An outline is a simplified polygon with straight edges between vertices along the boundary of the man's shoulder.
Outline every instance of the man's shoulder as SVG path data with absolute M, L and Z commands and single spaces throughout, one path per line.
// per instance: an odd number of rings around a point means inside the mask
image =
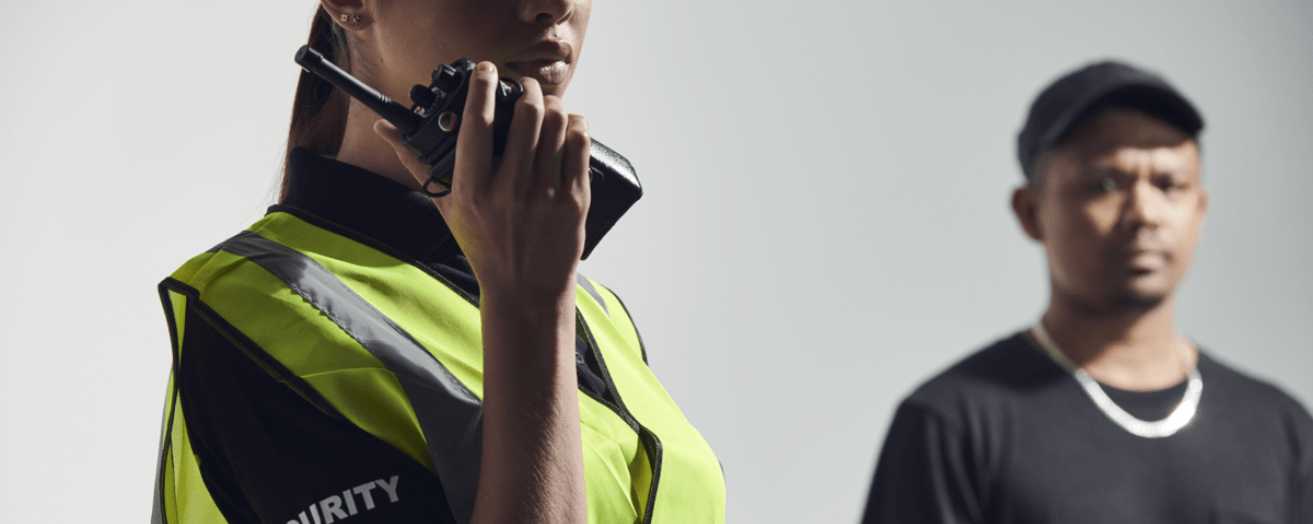
M 1212 389 L 1219 396 L 1235 404 L 1247 406 L 1247 410 L 1264 409 L 1275 412 L 1292 423 L 1300 425 L 1313 432 L 1313 418 L 1303 404 L 1279 385 L 1258 377 L 1219 359 L 1211 350 L 1202 350 L 1200 354 L 1199 368 L 1206 388 L 1205 395 Z
M 1200 351 L 1199 369 L 1204 385 L 1201 410 L 1210 410 L 1214 417 L 1225 419 L 1234 427 L 1244 428 L 1245 439 L 1259 442 L 1269 452 L 1277 452 L 1282 462 L 1294 462 L 1303 475 L 1313 479 L 1313 417 L 1304 405 L 1275 383 L 1256 377 L 1229 364 L 1219 361 L 1211 351 Z
M 904 408 L 922 410 L 947 419 L 961 419 L 971 412 L 1023 397 L 1030 386 L 1040 379 L 1060 371 L 1041 351 L 1035 348 L 1023 330 L 998 339 L 974 351 L 925 381 L 910 393 L 903 402 Z

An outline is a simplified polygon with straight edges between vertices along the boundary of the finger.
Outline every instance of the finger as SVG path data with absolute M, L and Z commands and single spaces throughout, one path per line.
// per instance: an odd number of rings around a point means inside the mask
M 419 160 L 416 154 L 404 141 L 398 129 L 389 122 L 383 119 L 379 119 L 374 122 L 373 131 L 387 142 L 407 170 L 418 184 L 424 184 L 429 178 L 429 167 Z
M 562 100 L 556 96 L 544 96 L 545 111 L 533 169 L 535 173 L 532 191 L 536 194 L 545 194 L 549 189 L 556 190 L 560 187 L 560 180 L 563 163 L 564 146 L 568 119 Z
M 539 139 L 544 111 L 543 98 L 540 86 L 536 79 L 524 77 L 521 81 L 524 92 L 516 103 L 508 134 L 506 147 L 503 154 L 499 174 L 505 174 L 508 183 L 519 189 L 527 189 L 531 182 L 533 162 Z
M 473 180 L 461 180 L 459 184 L 467 184 L 471 190 L 481 191 L 491 183 L 491 174 L 493 143 L 493 124 L 495 117 L 495 100 L 494 89 L 497 84 L 498 74 L 495 66 L 490 62 L 485 61 L 478 64 L 469 82 L 469 86 L 456 146 L 456 172 L 475 175 Z M 453 173 L 453 187 L 459 183 L 454 178 L 457 173 Z
M 591 188 L 589 172 L 591 139 L 588 134 L 587 123 L 582 115 L 569 114 L 563 155 L 564 157 L 563 170 L 561 178 L 561 189 L 570 193 L 581 205 L 581 209 L 585 214 L 591 203 Z
M 389 122 L 383 119 L 379 119 L 374 122 L 373 131 L 392 147 L 395 153 L 406 169 L 421 187 L 428 182 L 430 175 L 430 167 L 420 161 L 414 151 L 404 142 L 398 129 Z M 442 198 L 431 198 L 442 212 L 444 207 Z M 438 187 L 430 187 L 431 190 L 438 190 Z

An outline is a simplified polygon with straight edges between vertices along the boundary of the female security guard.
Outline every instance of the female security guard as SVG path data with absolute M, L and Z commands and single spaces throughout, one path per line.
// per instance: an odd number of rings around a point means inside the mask
M 396 99 L 436 65 L 467 56 L 489 60 L 477 66 L 459 136 L 452 194 L 434 200 L 415 190 L 427 173 L 387 124 L 310 75 L 301 75 L 293 113 L 283 194 L 263 219 L 180 268 L 159 287 L 173 341 L 174 362 L 166 408 L 154 509 L 154 522 L 265 522 L 296 524 L 394 522 L 722 522 L 725 486 L 715 457 L 646 366 L 639 336 L 619 299 L 606 288 L 576 274 L 590 198 L 587 174 L 589 143 L 583 118 L 563 111 L 561 99 L 577 62 L 590 11 L 590 0 L 320 0 L 309 43 L 359 78 Z M 515 108 L 507 149 L 498 159 L 491 154 L 492 89 L 500 75 L 518 79 L 526 91 Z

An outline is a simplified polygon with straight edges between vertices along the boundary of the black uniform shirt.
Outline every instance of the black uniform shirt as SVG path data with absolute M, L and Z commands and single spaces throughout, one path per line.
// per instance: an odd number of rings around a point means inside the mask
M 349 524 L 453 521 L 438 477 L 400 451 L 314 403 L 266 370 L 270 359 L 203 303 L 188 308 L 178 379 L 188 432 L 207 487 L 229 522 L 314 523 L 348 520 Z M 479 293 L 476 280 L 432 202 L 426 197 L 384 177 L 298 149 L 288 158 L 289 189 L 283 203 L 270 211 L 284 211 L 379 248 L 437 273 L 476 301 Z M 582 338 L 577 345 L 580 389 L 606 403 L 614 403 L 598 363 Z
M 881 453 L 863 522 L 945 524 L 990 523 L 1039 524 L 1190 523 L 1313 524 L 1313 418 L 1292 398 L 1272 386 L 1239 373 L 1201 352 L 1197 363 L 1204 387 L 1194 420 L 1173 436 L 1155 440 L 1134 436 L 1113 422 L 1097 408 L 1068 371 L 1060 367 L 1022 332 L 975 353 L 916 390 L 898 408 Z M 1161 420 L 1181 402 L 1185 385 L 1160 391 L 1134 392 L 1103 388 L 1122 409 L 1143 420 Z

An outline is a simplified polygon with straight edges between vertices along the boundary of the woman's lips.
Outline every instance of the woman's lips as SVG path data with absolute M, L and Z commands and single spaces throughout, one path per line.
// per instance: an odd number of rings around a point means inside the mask
M 566 82 L 569 71 L 569 65 L 564 60 L 554 59 L 537 60 L 513 62 L 506 63 L 507 68 L 521 77 L 533 77 L 545 86 L 559 86 Z

